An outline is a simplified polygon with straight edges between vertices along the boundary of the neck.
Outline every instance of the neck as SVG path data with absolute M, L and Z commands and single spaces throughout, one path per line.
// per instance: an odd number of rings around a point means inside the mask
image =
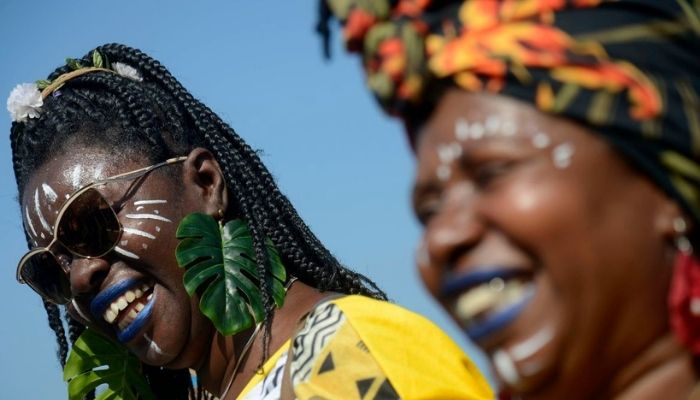
M 656 341 L 643 352 L 636 357 L 612 379 L 609 392 L 602 398 L 614 398 L 620 400 L 645 399 L 689 399 L 697 383 L 697 378 L 694 372 L 691 355 L 677 341 L 670 332 Z M 696 399 L 698 394 L 694 393 L 692 398 Z
M 263 336 L 262 327 L 259 334 L 254 338 L 249 350 L 242 360 L 234 376 L 232 376 L 236 365 L 246 344 L 251 337 L 254 327 L 235 335 L 226 337 L 215 331 L 208 359 L 196 370 L 201 383 L 206 390 L 220 397 L 226 391 L 226 398 L 234 398 L 240 393 L 262 364 L 263 346 Z M 287 290 L 284 304 L 281 308 L 276 310 L 269 335 L 269 347 L 268 356 L 272 354 L 292 336 L 297 327 L 298 322 L 313 306 L 331 293 L 321 293 L 316 289 L 298 281 Z M 229 390 L 225 391 L 231 382 Z

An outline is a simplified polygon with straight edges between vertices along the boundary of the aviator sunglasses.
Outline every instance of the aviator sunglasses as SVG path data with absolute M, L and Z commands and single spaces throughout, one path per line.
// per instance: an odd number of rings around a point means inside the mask
M 149 166 L 103 179 L 89 184 L 71 194 L 58 212 L 53 231 L 53 238 L 47 246 L 32 249 L 20 259 L 15 277 L 19 283 L 28 285 L 45 299 L 56 304 L 66 304 L 72 299 L 69 276 L 69 267 L 53 253 L 52 249 L 57 243 L 75 256 L 83 258 L 101 257 L 113 250 L 117 245 L 122 233 L 122 226 L 114 209 L 96 188 L 112 182 L 137 179 L 158 168 L 185 161 L 187 157 L 182 156 Z

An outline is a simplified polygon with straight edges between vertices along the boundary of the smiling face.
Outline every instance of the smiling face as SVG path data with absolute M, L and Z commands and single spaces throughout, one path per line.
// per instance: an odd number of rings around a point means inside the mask
M 197 300 L 190 298 L 183 287 L 182 272 L 175 260 L 176 239 L 175 234 L 179 221 L 187 214 L 195 211 L 210 212 L 209 197 L 203 197 L 207 192 L 185 178 L 192 167 L 188 158 L 184 165 L 166 166 L 136 180 L 111 183 L 97 189 L 115 210 L 123 227 L 123 232 L 115 248 L 103 257 L 87 259 L 73 256 L 59 245 L 51 246 L 54 253 L 70 270 L 70 284 L 73 297 L 68 309 L 73 316 L 126 346 L 143 361 L 149 364 L 174 367 L 191 367 L 200 360 L 213 332 L 210 324 L 198 310 Z M 147 166 L 148 162 L 143 158 L 137 161 L 124 161 L 124 157 L 114 157 L 114 153 L 92 148 L 81 148 L 69 154 L 52 158 L 31 175 L 23 194 L 22 212 L 28 235 L 37 246 L 46 246 L 51 239 L 56 216 L 64 201 L 77 189 L 94 181 Z
M 484 94 L 471 94 L 454 89 L 445 94 L 433 114 L 421 130 L 416 149 L 418 164 L 413 207 L 426 230 L 418 254 L 419 270 L 428 289 L 472 339 L 490 356 L 495 371 L 505 386 L 530 398 L 572 398 L 572 387 L 581 398 L 593 398 L 625 364 L 667 330 L 666 294 L 670 275 L 672 222 L 679 209 L 654 185 L 627 165 L 605 142 L 586 129 L 564 119 L 542 113 L 527 104 L 509 98 Z

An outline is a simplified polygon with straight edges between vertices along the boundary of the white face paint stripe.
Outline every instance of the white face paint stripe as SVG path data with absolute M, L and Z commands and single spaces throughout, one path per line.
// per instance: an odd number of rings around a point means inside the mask
M 41 212 L 39 202 L 39 194 L 38 187 L 35 191 L 34 199 L 35 205 L 35 211 L 43 228 L 48 232 L 50 233 L 52 229 L 46 220 Z
M 495 368 L 497 372 L 506 383 L 513 385 L 520 381 L 520 377 L 518 372 L 513 362 L 510 357 L 504 350 L 499 350 L 494 353 L 492 360 Z
M 75 302 L 75 299 L 72 299 L 71 301 L 76 312 L 86 321 L 90 321 L 90 320 L 83 312 L 80 307 L 78 303 Z
M 124 256 L 135 259 L 140 259 L 138 258 L 140 257 L 135 254 L 126 250 L 125 250 L 118 246 L 117 245 L 114 249 L 116 252 Z
M 136 206 L 142 205 L 153 204 L 162 204 L 167 203 L 167 200 L 138 200 L 140 201 L 135 201 L 133 204 Z
M 145 208 L 142 206 L 138 206 L 137 208 L 136 206 L 136 211 L 140 211 Z
M 71 181 L 72 185 L 76 188 L 79 186 L 80 182 L 81 168 L 83 167 L 80 165 L 76 165 L 72 171 L 71 174 Z
M 31 220 L 28 209 L 29 208 L 25 207 L 25 215 L 27 223 L 32 233 L 35 238 L 37 237 L 37 233 L 31 221 Z
M 173 222 L 167 218 L 154 214 L 127 214 L 126 217 L 132 219 L 150 219 L 162 221 L 167 222 Z
M 126 233 L 144 237 L 151 239 L 155 239 L 155 236 L 147 232 L 142 231 L 137 229 L 124 227 L 123 230 Z
M 167 353 L 163 352 L 161 348 L 146 334 L 144 334 L 144 338 L 149 342 L 149 347 L 156 353 L 162 355 L 168 355 Z
M 509 353 L 516 362 L 527 358 L 533 355 L 550 341 L 554 335 L 553 329 L 550 327 L 545 327 L 528 339 L 510 348 Z
M 42 189 L 49 203 L 55 203 L 57 199 L 57 195 L 56 193 L 48 184 L 44 183 L 43 185 L 42 183 Z

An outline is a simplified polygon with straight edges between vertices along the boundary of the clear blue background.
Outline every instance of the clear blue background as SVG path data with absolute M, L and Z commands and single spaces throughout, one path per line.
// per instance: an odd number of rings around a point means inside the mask
M 216 1 L 62 1 L 0 0 L 0 93 L 3 101 L 16 84 L 44 78 L 67 57 L 80 57 L 95 46 L 115 41 L 139 48 L 161 61 L 190 91 L 222 116 L 255 148 L 264 150 L 263 159 L 285 192 L 317 235 L 343 262 L 377 281 L 395 302 L 429 317 L 447 330 L 466 349 L 472 351 L 425 292 L 418 279 L 412 259 L 420 230 L 409 208 L 409 195 L 414 163 L 398 122 L 386 118 L 365 89 L 359 62 L 343 52 L 337 32 L 333 39 L 333 61 L 323 61 L 320 41 L 313 30 L 316 19 L 316 1 L 262 1 L 240 0 Z M 0 276 L 0 399 L 66 399 L 66 394 L 55 352 L 57 347 L 38 296 L 14 280 L 16 261 L 26 249 L 22 232 L 9 143 L 10 116 L 0 111 L 0 126 L 5 127 L 0 146 L 0 257 L 3 272 Z

